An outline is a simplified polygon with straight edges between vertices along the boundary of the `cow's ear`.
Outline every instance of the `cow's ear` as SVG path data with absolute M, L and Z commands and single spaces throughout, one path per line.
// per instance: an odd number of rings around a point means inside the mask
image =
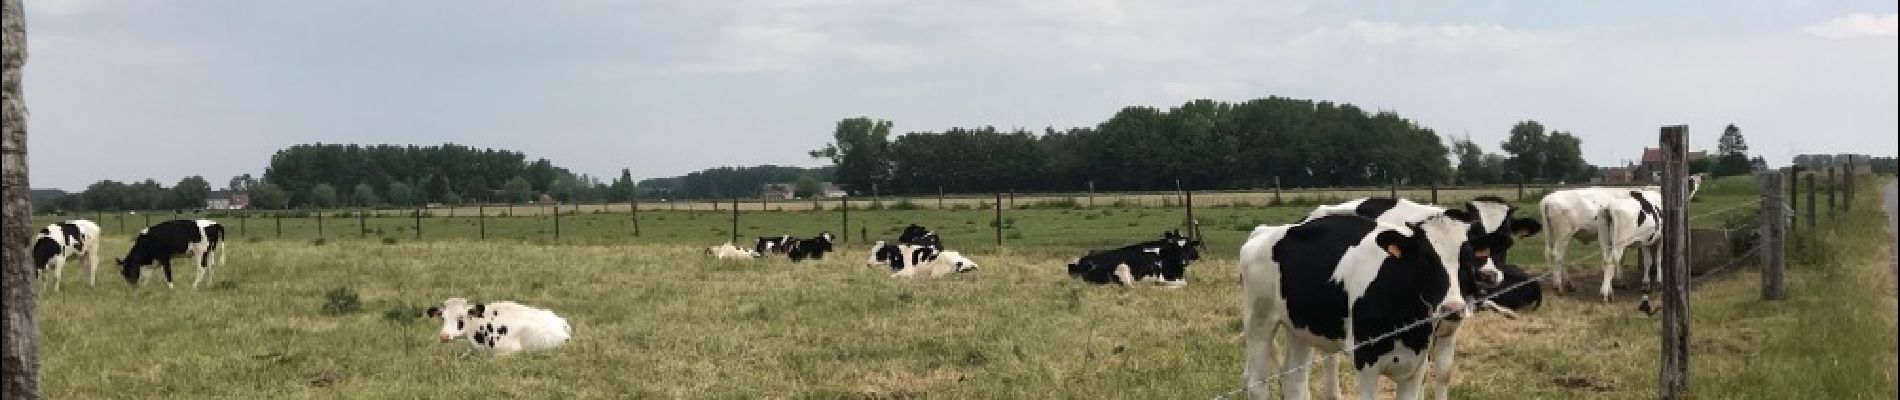
M 1387 230 L 1379 233 L 1375 238 L 1375 244 L 1379 246 L 1393 258 L 1402 258 L 1404 252 L 1402 251 L 1403 245 L 1408 238 L 1398 232 Z
M 1512 222 L 1513 228 L 1513 234 L 1519 237 L 1527 237 L 1535 235 L 1543 230 L 1541 224 L 1534 219 L 1530 218 L 1520 218 Z
M 480 317 L 485 311 L 485 304 L 476 304 L 468 311 L 468 316 L 473 317 Z
M 1471 214 L 1461 209 L 1446 209 L 1445 215 L 1457 221 L 1463 222 L 1467 222 L 1471 221 Z
M 441 315 L 441 311 L 439 307 L 429 307 L 425 312 L 426 315 L 431 318 L 440 317 Z

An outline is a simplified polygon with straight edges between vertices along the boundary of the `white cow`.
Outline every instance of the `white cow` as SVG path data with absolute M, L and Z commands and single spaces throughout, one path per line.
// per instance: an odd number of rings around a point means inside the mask
M 1540 200 L 1544 228 L 1547 232 L 1546 245 L 1546 256 L 1550 264 L 1552 281 L 1559 291 L 1571 291 L 1566 269 L 1565 258 L 1569 240 L 1573 238 L 1588 243 L 1596 240 L 1601 235 L 1599 218 L 1601 213 L 1620 200 L 1632 199 L 1632 193 L 1645 193 L 1649 199 L 1662 199 L 1659 186 L 1648 186 L 1637 188 L 1596 187 L 1563 190 L 1551 193 Z M 1705 177 L 1701 174 L 1690 175 L 1688 199 L 1693 199 Z M 1605 262 L 1617 262 L 1621 260 L 1610 260 L 1605 247 Z M 1660 201 L 1653 200 L 1658 208 Z
M 1599 293 L 1604 302 L 1610 302 L 1612 295 L 1612 281 L 1619 269 L 1624 252 L 1630 245 L 1637 245 L 1642 256 L 1639 265 L 1645 305 L 1651 285 L 1660 281 L 1659 251 L 1662 234 L 1660 208 L 1661 193 L 1649 191 L 1631 192 L 1630 197 L 1611 200 L 1598 215 L 1597 222 L 1598 241 L 1603 255 L 1603 274 Z
M 88 267 L 88 285 L 96 285 L 96 273 L 98 265 L 98 253 L 100 229 L 96 223 L 86 220 L 69 220 L 64 222 L 51 224 L 40 230 L 33 240 L 31 247 L 35 270 L 51 269 L 53 277 L 53 290 L 58 291 L 61 285 L 64 265 L 69 258 L 83 258 Z
M 473 305 L 465 298 L 449 298 L 437 307 L 431 307 L 428 311 L 429 316 L 443 319 L 443 324 L 438 334 L 439 340 L 446 342 L 466 335 L 471 345 L 479 349 L 486 348 L 503 355 L 525 350 L 530 351 L 551 349 L 560 346 L 570 339 L 572 331 L 568 322 L 551 311 L 524 305 L 510 301 L 504 301 Z
M 718 259 L 749 259 L 758 256 L 752 252 L 737 247 L 733 244 L 728 242 L 721 245 L 707 248 L 706 253 Z

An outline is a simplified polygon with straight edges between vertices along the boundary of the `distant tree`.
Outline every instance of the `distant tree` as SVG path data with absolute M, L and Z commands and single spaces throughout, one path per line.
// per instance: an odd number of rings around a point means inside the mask
M 1510 154 L 1511 171 L 1514 177 L 1521 177 L 1527 180 L 1536 179 L 1545 176 L 1543 172 L 1546 155 L 1546 144 L 1548 139 L 1543 126 L 1539 122 L 1527 120 L 1519 122 L 1510 130 L 1509 137 L 1500 145 L 1503 151 Z
M 445 197 L 442 203 L 453 205 L 457 205 L 462 204 L 465 200 L 458 194 L 453 192 L 449 192 Z
M 500 195 L 502 201 L 509 203 L 520 203 L 531 200 L 533 192 L 531 185 L 525 177 L 514 177 L 503 184 Z
M 607 196 L 606 197 L 608 201 L 619 202 L 627 201 L 632 198 L 635 188 L 635 183 L 632 177 L 629 169 L 623 168 L 618 178 L 613 181 L 609 187 Z
M 851 191 L 869 193 L 873 185 L 887 183 L 891 175 L 892 165 L 889 153 L 892 122 L 861 117 L 846 119 L 839 122 L 833 132 L 834 141 L 823 148 L 808 153 L 811 157 L 829 159 L 838 167 L 836 180 L 850 186 Z
M 368 207 L 380 205 L 382 201 L 375 193 L 374 188 L 366 183 L 358 183 L 351 191 L 350 196 L 352 204 L 359 207 Z
M 805 175 L 800 175 L 795 184 L 795 191 L 794 195 L 801 198 L 807 198 L 817 196 L 822 189 L 821 184 L 814 176 L 807 174 Z
M 265 183 L 258 186 L 251 192 L 251 199 L 254 206 L 267 209 L 286 209 L 289 203 L 289 197 L 284 189 L 278 185 Z
M 1587 163 L 1582 156 L 1580 149 L 1580 139 L 1568 132 L 1562 131 L 1553 131 L 1547 137 L 1543 147 L 1544 153 L 1544 167 L 1545 173 L 1543 177 L 1546 181 L 1567 182 L 1588 181 L 1595 173 L 1594 168 Z
M 328 208 L 338 206 L 338 194 L 332 185 L 325 183 L 314 185 L 307 193 L 304 202 L 305 207 L 320 208 Z
M 448 177 L 442 174 L 436 174 L 429 179 L 425 187 L 428 202 L 442 202 L 452 190 Z
M 209 182 L 201 176 L 193 175 L 184 178 L 172 188 L 171 193 L 175 200 L 169 208 L 195 209 L 205 207 L 205 201 L 208 197 L 211 190 Z
M 1768 169 L 1768 165 L 1766 161 L 1763 157 L 1757 156 L 1752 158 L 1750 162 L 1752 171 L 1763 171 Z
M 1461 184 L 1478 184 L 1491 183 L 1488 179 L 1490 172 L 1485 170 L 1484 160 L 1485 154 L 1480 146 L 1468 139 L 1453 141 L 1451 151 L 1457 161 L 1455 177 L 1457 182 Z
M 386 201 L 393 205 L 402 206 L 410 206 L 417 205 L 421 203 L 414 188 L 408 184 L 401 182 L 390 182 L 385 192 Z
M 234 192 L 243 193 L 251 191 L 261 183 L 250 174 L 247 173 L 232 177 L 229 181 L 226 189 Z
M 1751 173 L 1754 169 L 1748 154 L 1748 146 L 1738 127 L 1730 123 L 1725 129 L 1719 139 L 1716 160 L 1711 172 L 1717 176 L 1726 176 L 1739 175 Z

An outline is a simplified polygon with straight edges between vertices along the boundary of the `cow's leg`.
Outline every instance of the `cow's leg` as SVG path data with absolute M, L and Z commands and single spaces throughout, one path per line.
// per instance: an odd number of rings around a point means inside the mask
M 1601 300 L 1606 303 L 1611 302 L 1613 291 L 1612 282 L 1619 268 L 1625 250 L 1624 246 L 1613 244 L 1614 240 L 1602 240 L 1604 257 L 1603 264 L 1603 275 L 1600 290 Z
M 1114 273 L 1119 282 L 1125 286 L 1132 286 L 1136 281 L 1131 272 L 1130 266 L 1125 263 L 1116 265 Z
M 1546 256 L 1549 263 L 1549 269 L 1554 288 L 1560 292 L 1568 292 L 1570 288 L 1564 265 L 1564 256 L 1571 233 L 1562 233 L 1555 231 L 1547 233 Z
M 60 285 L 63 280 L 63 266 L 66 261 L 64 255 L 59 255 L 50 260 L 49 267 L 52 271 L 52 281 L 53 291 L 58 292 L 60 289 Z
M 1409 372 L 1402 376 L 1394 377 L 1396 393 L 1394 399 L 1405 400 L 1415 400 L 1422 399 L 1424 381 L 1428 374 L 1424 367 L 1423 359 L 1409 367 L 1401 369 Z
M 1356 370 L 1356 384 L 1359 398 L 1365 400 L 1376 400 L 1379 392 L 1378 383 L 1381 377 L 1378 366 L 1376 365 L 1362 367 Z
M 1341 387 L 1339 370 L 1338 366 L 1340 357 L 1337 353 L 1322 357 L 1319 368 L 1322 368 L 1322 387 L 1321 398 L 1329 400 L 1337 400 L 1343 398 L 1343 393 Z
M 1452 383 L 1452 376 L 1454 371 L 1455 353 L 1457 334 L 1441 336 L 1432 344 L 1431 355 L 1432 376 L 1435 384 L 1435 399 L 1440 400 L 1449 400 L 1449 387 Z
M 1275 362 L 1275 351 L 1273 338 L 1280 326 L 1271 313 L 1271 301 L 1261 298 L 1257 298 L 1244 302 L 1243 334 L 1245 339 L 1246 359 L 1244 374 L 1246 391 L 1251 399 L 1268 399 L 1272 377 L 1279 373 L 1279 367 Z
M 210 272 L 210 267 L 209 263 L 213 260 L 213 255 L 208 251 L 198 253 L 194 259 L 197 269 L 192 286 L 195 289 L 199 287 L 202 282 L 206 279 Z
M 99 261 L 99 255 L 95 245 L 95 247 L 86 252 L 85 257 L 88 269 L 88 286 L 96 286 L 96 273 Z
M 1290 334 L 1286 343 L 1287 355 L 1279 371 L 1274 371 L 1282 388 L 1283 398 L 1289 400 L 1304 400 L 1310 398 L 1309 382 L 1310 378 L 1310 369 L 1313 347 Z
M 173 270 L 171 258 L 161 256 L 159 259 L 166 281 L 168 289 L 175 289 L 173 278 Z

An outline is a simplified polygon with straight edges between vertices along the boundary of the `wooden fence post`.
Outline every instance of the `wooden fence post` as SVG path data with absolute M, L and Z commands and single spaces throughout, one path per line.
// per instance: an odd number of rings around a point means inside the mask
M 368 233 L 366 225 L 366 209 L 360 208 L 357 214 L 359 225 L 359 236 L 366 238 Z
M 1843 179 L 1843 190 L 1844 200 L 1841 205 L 1841 211 L 1851 211 L 1856 192 L 1855 191 L 1856 177 L 1854 163 L 1855 155 L 1847 155 L 1846 165 L 1842 171 Z
M 1828 218 L 1832 219 L 1836 217 L 1837 204 L 1836 193 L 1839 189 L 1839 185 L 1837 177 L 1837 168 L 1829 168 L 1827 176 L 1827 192 L 1826 196 L 1827 202 L 1827 214 Z
M 1804 170 L 1800 165 L 1794 165 L 1789 168 L 1788 187 L 1788 195 L 1786 200 L 1791 211 L 1791 217 L 1794 222 L 1790 224 L 1790 229 L 1798 229 L 1802 221 L 1800 217 L 1801 205 L 1799 193 L 1801 172 Z
M 419 208 L 414 211 L 413 217 L 414 221 L 413 224 L 414 238 L 418 240 L 422 238 L 422 232 L 421 225 L 423 209 Z M 556 235 L 558 239 L 558 220 L 559 210 L 557 206 L 556 211 Z
M 1688 224 L 1686 208 L 1687 168 L 1686 156 L 1687 126 L 1678 125 L 1662 127 L 1660 145 L 1663 158 L 1663 198 L 1661 267 L 1663 276 L 1661 347 L 1663 353 L 1659 373 L 1659 397 L 1666 400 L 1680 399 L 1686 395 L 1690 378 L 1689 348 L 1690 320 L 1688 296 L 1689 270 L 1687 261 L 1688 237 Z
M 1516 183 L 1517 201 L 1522 202 L 1525 200 L 1525 177 L 1519 176 Z
M 939 192 L 937 198 L 937 209 L 940 210 L 944 209 L 944 191 L 943 186 L 939 185 Z
M 850 208 L 848 202 L 849 195 L 847 194 L 839 197 L 840 203 L 839 210 L 841 211 L 842 221 L 841 233 L 843 237 L 843 242 L 850 243 L 849 226 L 849 210 Z
M 1762 172 L 1758 175 L 1761 197 L 1761 214 L 1757 245 L 1760 253 L 1761 295 L 1763 300 L 1785 300 L 1786 292 L 1783 278 L 1784 264 L 1784 245 L 1786 214 L 1780 188 L 1781 178 L 1778 172 L 1770 170 Z
M 637 237 L 641 236 L 639 213 L 639 204 L 636 191 L 636 194 L 630 197 L 630 215 L 633 231 L 633 236 Z
M 1806 178 L 1807 193 L 1806 206 L 1806 219 L 1807 227 L 1811 230 L 1816 228 L 1818 215 L 1817 210 L 1817 191 L 1816 178 L 1815 174 L 1809 174 Z
M 1087 208 L 1093 208 L 1094 206 L 1095 185 L 1092 179 L 1087 182 Z
M 738 234 L 737 230 L 739 213 L 739 198 L 735 195 L 732 199 L 731 222 L 731 237 L 730 242 L 737 244 L 738 242 Z
M 318 239 L 324 239 L 323 222 L 323 214 L 321 210 L 316 210 L 316 224 L 318 236 Z
M 993 207 L 995 211 L 994 223 L 995 231 L 995 237 L 999 252 L 1003 242 L 1003 223 L 1002 214 L 1003 200 L 1001 192 L 996 192 L 995 203 Z
M 1439 204 L 1439 181 L 1435 178 L 1430 181 L 1430 196 L 1432 204 Z
M 1395 199 L 1400 198 L 1397 194 L 1398 186 L 1398 181 L 1395 179 L 1389 179 L 1389 197 Z
M 1273 205 L 1279 205 L 1283 204 L 1281 182 L 1280 177 L 1276 175 L 1273 179 L 1274 188 L 1273 191 Z
M 486 240 L 485 217 L 485 204 L 478 204 L 478 238 L 482 240 Z
M 276 232 L 275 233 L 277 238 L 282 238 L 282 210 L 277 210 L 279 211 L 274 212 L 275 222 L 276 227 L 275 228 Z M 123 218 L 121 215 L 120 221 L 122 230 L 123 230 Z

